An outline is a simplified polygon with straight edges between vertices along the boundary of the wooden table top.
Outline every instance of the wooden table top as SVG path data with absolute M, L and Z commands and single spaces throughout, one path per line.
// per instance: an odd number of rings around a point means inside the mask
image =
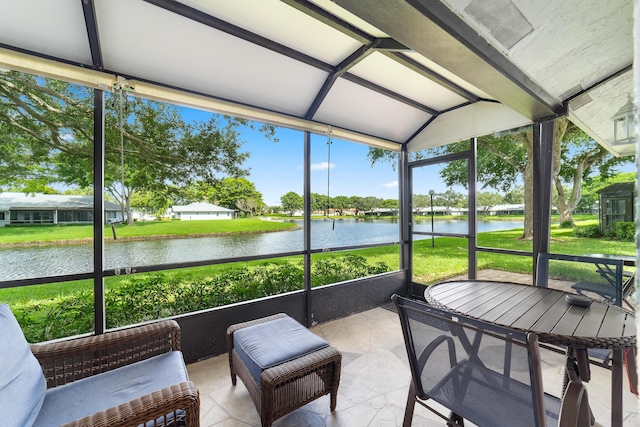
M 552 344 L 572 346 L 578 348 L 621 348 L 636 345 L 636 332 L 635 317 L 631 313 L 609 304 L 594 301 L 589 308 L 568 304 L 565 299 L 567 293 L 557 290 L 529 285 L 501 282 L 468 280 L 445 282 L 428 287 L 425 292 L 425 298 L 430 304 L 492 323 L 521 330 L 535 332 L 541 341 Z

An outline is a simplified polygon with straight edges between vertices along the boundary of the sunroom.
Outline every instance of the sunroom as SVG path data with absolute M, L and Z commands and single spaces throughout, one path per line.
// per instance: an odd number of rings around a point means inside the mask
M 181 325 L 184 359 L 191 364 L 226 352 L 225 334 L 228 325 L 284 311 L 310 328 L 389 304 L 393 293 L 423 299 L 427 286 L 462 274 L 443 267 L 439 277 L 423 273 L 425 263 L 448 263 L 440 256 L 430 256 L 429 250 L 447 240 L 467 279 L 476 279 L 499 258 L 517 259 L 533 286 L 539 255 L 557 251 L 550 236 L 555 156 L 559 156 L 556 121 L 567 120 L 618 159 L 636 155 L 635 112 L 624 108 L 635 96 L 633 33 L 638 32 L 633 1 L 570 1 L 553 4 L 544 1 L 416 0 L 281 0 L 204 1 L 145 0 L 0 0 L 0 80 L 3 100 L 1 130 L 30 139 L 29 151 L 2 150 L 8 172 L 1 185 L 18 176 L 25 182 L 38 183 L 38 172 L 26 158 L 63 172 L 64 182 L 92 189 L 95 214 L 108 202 L 137 207 L 151 206 L 151 189 L 169 189 L 209 178 L 220 181 L 242 175 L 232 166 L 252 157 L 270 165 L 260 179 L 271 187 L 286 181 L 283 192 L 301 194 L 303 218 L 296 222 L 295 243 L 287 246 L 255 239 L 250 250 L 232 251 L 218 240 L 195 246 L 195 238 L 178 239 L 177 257 L 166 257 L 163 250 L 139 241 L 130 247 L 111 242 L 119 229 L 94 222 L 89 246 L 64 245 L 51 252 L 20 258 L 0 250 L 7 266 L 0 278 L 0 303 L 21 292 L 45 295 L 58 306 L 25 306 L 18 316 L 27 330 L 35 317 L 63 318 L 60 327 L 31 331 L 39 342 L 82 334 L 101 334 L 110 329 L 171 316 Z M 478 137 L 524 132 L 531 136 L 530 151 L 525 153 L 525 232 L 533 239 L 493 248 L 479 236 L 478 193 L 483 183 L 477 175 L 479 159 L 487 149 L 478 145 Z M 343 236 L 343 223 L 331 217 L 341 208 L 317 202 L 349 192 L 353 181 L 377 186 L 370 194 L 384 191 L 368 173 L 339 176 L 336 159 L 350 160 L 343 167 L 359 171 L 373 162 L 388 181 L 399 211 L 391 236 L 327 240 L 323 236 Z M 432 184 L 429 173 L 449 165 L 463 175 L 469 211 L 462 231 L 434 229 Z M 198 291 L 229 285 L 221 279 L 208 279 L 212 268 L 241 278 L 271 275 L 269 294 L 243 289 L 243 298 L 224 296 L 216 303 L 193 304 Z M 142 296 L 152 307 L 169 286 L 182 289 L 180 277 L 204 283 L 204 275 L 209 282 L 173 298 L 172 308 L 134 318 L 127 297 L 144 282 L 158 283 L 155 293 Z M 357 277 L 319 274 L 334 255 L 367 258 L 373 252 L 384 259 L 385 268 L 345 266 Z M 259 142 L 244 157 L 233 136 L 240 130 Z M 228 128 L 227 149 L 211 145 L 211 128 Z M 193 185 L 194 198 L 176 204 L 219 201 Z M 82 290 L 81 308 L 64 298 L 70 288 Z M 269 266 L 295 265 L 295 273 L 285 276 Z M 431 205 L 414 206 L 415 196 L 431 194 Z M 416 207 L 427 213 L 426 223 L 419 225 L 413 214 Z M 75 143 L 82 156 L 63 155 Z M 457 151 L 432 150 L 458 143 Z M 35 86 L 52 98 L 33 96 Z M 225 159 L 214 165 L 193 160 Z M 242 205 L 253 215 L 250 197 Z M 153 120 L 170 126 L 148 127 Z M 86 317 L 70 319 L 80 311 Z

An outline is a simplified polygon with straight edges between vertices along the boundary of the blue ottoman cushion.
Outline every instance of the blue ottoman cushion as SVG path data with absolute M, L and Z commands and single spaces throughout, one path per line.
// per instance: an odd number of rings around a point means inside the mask
M 310 331 L 292 318 L 286 317 L 240 329 L 233 333 L 234 347 L 238 354 L 258 384 L 260 384 L 261 373 L 265 370 L 329 346 L 327 342 Z

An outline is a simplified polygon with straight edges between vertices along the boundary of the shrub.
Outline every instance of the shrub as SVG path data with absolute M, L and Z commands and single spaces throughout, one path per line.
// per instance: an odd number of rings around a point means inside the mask
M 105 298 L 107 329 L 230 304 L 302 289 L 304 282 L 303 262 L 268 263 L 263 265 L 236 267 L 214 276 L 188 280 L 181 280 L 159 273 L 128 276 L 118 287 L 106 289 Z M 34 300 L 13 309 L 29 342 L 39 342 L 93 331 L 93 293 L 89 291 L 80 291 L 48 300 Z M 390 271 L 389 267 L 383 263 L 369 265 L 364 257 L 352 255 L 321 259 L 312 262 L 313 286 L 350 280 Z
M 615 222 L 614 225 L 614 236 L 616 239 L 623 240 L 631 241 L 635 238 L 635 234 L 636 230 L 635 227 L 635 223 L 631 222 Z
M 573 221 L 571 220 L 564 220 L 566 221 L 562 221 L 559 225 L 559 228 L 564 229 L 572 228 L 574 225 Z
M 595 224 L 590 225 L 582 226 L 575 226 L 573 229 L 573 233 L 574 237 L 593 238 L 600 237 L 599 225 Z

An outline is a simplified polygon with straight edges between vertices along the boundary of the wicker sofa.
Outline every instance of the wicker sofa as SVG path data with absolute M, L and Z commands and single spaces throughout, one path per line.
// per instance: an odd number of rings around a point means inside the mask
M 135 426 L 144 425 L 148 427 L 174 425 L 199 426 L 199 392 L 189 380 L 180 348 L 180 330 L 176 321 L 164 321 L 95 336 L 52 343 L 28 345 L 15 318 L 6 304 L 0 304 L 0 334 L 3 342 L 0 348 L 0 412 L 5 426 Z

